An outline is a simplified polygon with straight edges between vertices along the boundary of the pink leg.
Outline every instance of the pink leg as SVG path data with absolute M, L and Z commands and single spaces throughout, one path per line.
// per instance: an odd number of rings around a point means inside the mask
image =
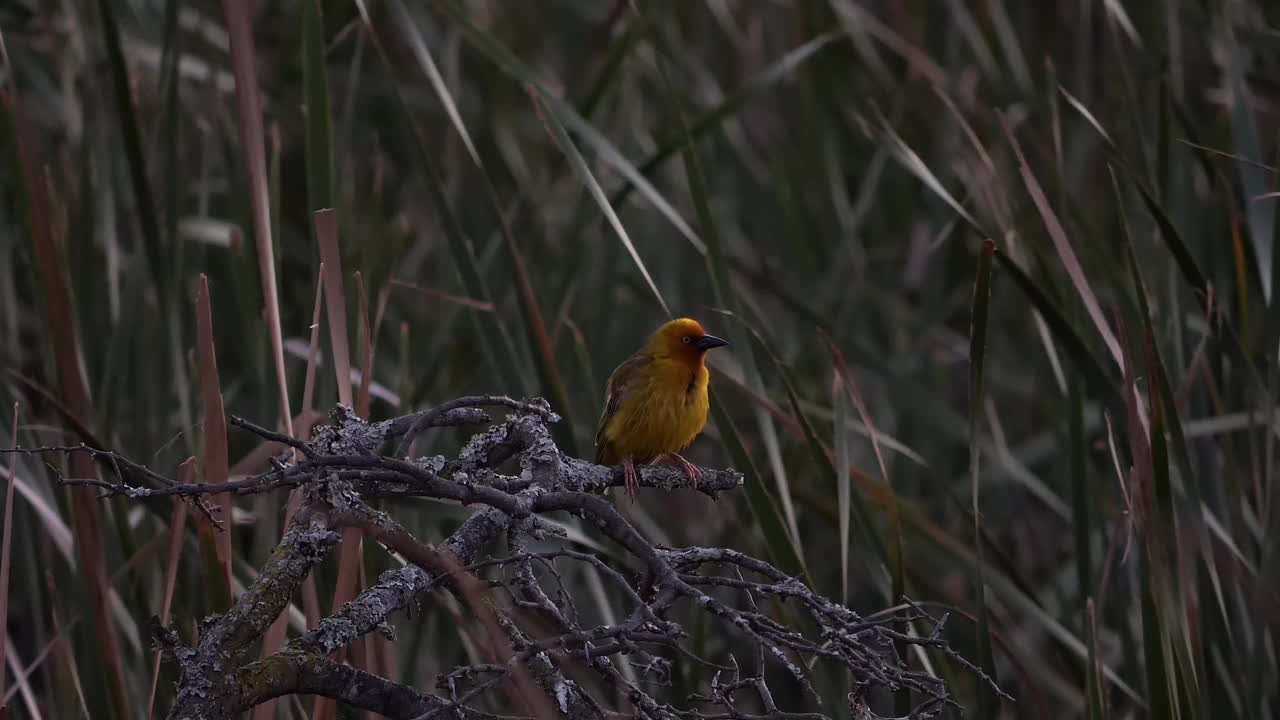
M 624 469 L 624 479 L 626 492 L 629 494 L 633 503 L 638 493 L 639 482 L 636 469 L 632 460 L 628 457 L 624 461 L 623 465 Z
M 689 480 L 692 488 L 696 490 L 702 475 L 702 471 L 696 466 L 690 463 L 677 453 L 671 453 L 672 458 L 678 466 L 682 469 Z

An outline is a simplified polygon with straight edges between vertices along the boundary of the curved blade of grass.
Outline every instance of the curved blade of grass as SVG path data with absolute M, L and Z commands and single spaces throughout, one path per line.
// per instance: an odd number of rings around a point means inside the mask
M 1034 280 L 1023 271 L 1011 257 L 997 249 L 994 258 L 1041 315 L 1057 340 L 1061 343 L 1066 354 L 1083 376 L 1091 391 L 1113 409 L 1124 409 L 1123 398 L 1115 384 L 1066 318 Z
M 1080 100 L 1059 84 L 1058 90 L 1072 108 L 1076 110 L 1094 129 L 1101 137 L 1107 146 L 1108 149 L 1118 153 L 1118 149 L 1115 144 L 1110 135 L 1103 126 Z
M 1160 510 L 1163 514 L 1161 526 L 1168 528 L 1167 567 L 1172 569 L 1170 574 L 1180 573 L 1185 567 L 1179 547 L 1191 537 L 1200 548 L 1211 548 L 1205 523 L 1201 521 L 1200 506 L 1208 499 L 1203 493 L 1191 461 L 1166 367 L 1154 340 L 1156 331 L 1147 299 L 1146 285 L 1128 228 L 1122 203 L 1119 212 L 1132 281 L 1148 346 L 1148 375 L 1153 386 L 1151 442 Z M 1178 577 L 1170 577 L 1173 589 L 1163 594 L 1172 614 L 1163 642 L 1176 661 L 1170 695 L 1174 706 L 1184 705 L 1189 709 L 1200 705 L 1196 678 L 1205 676 L 1206 667 L 1197 661 L 1196 647 L 1204 645 L 1204 637 L 1192 637 L 1192 623 Z M 1173 506 L 1170 489 L 1168 444 L 1163 431 L 1166 427 L 1180 475 L 1184 484 L 1190 510 L 1184 516 L 1192 525 L 1185 534 L 1179 514 Z M 1204 564 L 1211 558 L 1197 554 L 1189 561 L 1205 571 L 1213 571 Z M 1112 173 L 1113 187 L 1117 200 L 1121 200 L 1118 181 Z M 1215 622 L 1207 628 L 1199 628 L 1200 632 L 1212 631 Z M 1207 595 L 1201 599 L 1202 603 L 1211 604 Z M 1172 633 L 1181 635 L 1175 643 Z
M 792 410 L 801 426 L 811 458 L 825 479 L 824 486 L 833 490 L 838 486 L 831 458 L 803 411 L 796 391 L 785 366 L 759 332 L 743 320 L 743 325 L 758 345 L 768 356 L 786 391 Z M 856 520 L 856 525 L 865 542 L 874 552 L 875 559 L 883 565 L 888 562 L 888 554 L 881 538 L 876 533 L 866 506 L 860 494 L 851 492 L 852 515 Z M 868 561 L 871 578 L 879 578 L 883 569 Z
M 686 232 L 688 226 L 646 178 L 652 175 L 669 159 L 682 151 L 692 142 L 717 130 L 723 121 L 739 112 L 755 95 L 791 77 L 823 49 L 847 36 L 839 30 L 826 31 L 791 50 L 752 76 L 715 106 L 700 113 L 688 122 L 687 127 L 662 143 L 649 158 L 638 166 L 626 160 L 624 155 L 587 121 L 592 105 L 588 104 L 580 113 L 546 87 L 528 65 L 498 40 L 475 25 L 456 2 L 449 0 L 438 3 L 439 8 L 458 25 L 466 39 L 482 54 L 518 82 L 534 86 L 544 104 L 628 181 L 608 200 L 612 208 L 621 208 L 633 191 L 638 190 L 697 247 L 696 237 Z M 640 14 L 632 27 L 645 21 L 649 14 Z
M 639 168 L 626 159 L 621 151 L 570 105 L 562 100 L 540 81 L 540 75 L 532 70 L 516 55 L 491 35 L 477 28 L 453 2 L 441 2 L 440 7 L 461 27 L 465 38 L 485 56 L 513 78 L 536 91 L 543 104 L 554 112 L 565 125 L 596 151 L 600 158 L 628 181 L 610 201 L 613 207 L 619 207 L 633 190 L 638 190 L 691 244 L 700 254 L 707 254 L 706 246 L 669 202 L 646 178 L 675 153 L 683 150 L 691 142 L 678 138 L 664 146 Z M 751 96 L 789 77 L 820 50 L 845 36 L 840 31 L 831 31 L 822 34 L 794 49 L 751 78 L 736 92 L 719 105 L 699 115 L 688 126 L 687 136 L 696 139 L 718 128 L 722 120 L 742 108 Z M 780 288 L 769 285 L 767 277 L 732 257 L 727 259 L 732 270 L 774 294 L 788 307 L 816 326 L 825 326 L 825 320 L 811 311 L 808 305 Z
M 499 200 L 493 180 L 475 146 L 444 80 L 436 65 L 414 20 L 400 0 L 391 0 L 391 8 L 433 90 L 462 141 L 484 184 L 491 211 L 497 220 L 519 289 L 518 295 L 528 341 L 535 351 L 534 358 L 541 385 L 550 394 L 553 405 L 565 419 L 552 429 L 560 446 L 573 457 L 578 455 L 573 429 L 572 407 L 558 368 L 554 348 L 537 297 L 532 278 Z
M 554 96 L 540 90 L 540 96 L 549 108 L 556 113 L 565 125 L 596 153 L 600 160 L 622 176 L 701 254 L 707 254 L 707 246 L 680 213 L 652 182 L 604 135 L 570 106 Z M 611 200 L 617 207 L 618 194 Z
M 1120 347 L 1115 335 L 1103 316 L 1101 308 L 1061 224 L 1049 203 L 1039 183 L 1026 160 L 1021 148 L 1006 118 L 999 114 L 1001 124 L 1018 160 L 1020 173 L 1029 193 L 1043 220 L 1047 231 L 1066 270 L 1090 317 L 1117 365 L 1121 364 Z
M 994 51 L 987 42 L 977 20 L 967 4 L 956 0 L 947 0 L 948 13 L 956 25 L 959 32 L 964 37 L 975 60 L 985 76 L 991 81 L 1000 82 L 1004 79 L 996 60 Z
M 1165 425 L 1168 429 L 1172 441 L 1175 460 L 1184 482 L 1190 485 L 1191 495 L 1197 502 L 1205 499 L 1200 491 L 1197 476 L 1192 466 L 1190 454 L 1184 434 L 1182 422 L 1178 419 L 1176 401 L 1165 364 L 1154 344 L 1152 350 L 1153 375 L 1152 380 L 1166 414 L 1171 414 L 1172 420 L 1166 419 Z M 1145 333 L 1151 338 L 1156 337 L 1156 329 L 1148 302 L 1147 286 L 1134 247 L 1117 179 L 1113 172 L 1112 183 L 1119 210 L 1119 216 L 1135 298 Z
M 1117 152 L 1111 159 L 1133 182 L 1148 212 L 1159 228 L 1161 237 L 1174 259 L 1185 281 L 1191 286 L 1194 296 L 1211 323 L 1219 327 L 1228 347 L 1260 392 L 1266 392 L 1266 387 L 1253 360 L 1245 350 L 1238 332 L 1228 316 L 1213 313 L 1211 305 L 1212 293 L 1205 275 L 1170 219 L 1141 179 Z M 1176 116 L 1192 140 L 1183 143 L 1198 150 L 1225 155 L 1245 164 L 1251 164 L 1264 170 L 1269 167 L 1201 145 L 1196 139 L 1196 132 L 1179 104 L 1174 100 L 1173 105 L 1178 112 Z M 1114 147 L 1104 129 L 1082 103 L 1073 102 L 1072 106 L 1100 133 L 1110 148 Z M 1202 152 L 1197 155 L 1207 175 L 1211 180 L 1217 176 L 1215 169 Z M 1247 308 L 1247 296 L 1242 294 L 1241 308 Z M 1247 283 L 1240 282 L 1240 287 L 1243 294 Z
M 889 524 L 890 544 L 888 562 L 893 585 L 892 592 L 894 601 L 899 600 L 906 595 L 905 574 L 901 523 L 897 507 L 897 496 L 892 487 L 881 447 L 878 433 L 863 399 L 862 394 L 839 348 L 826 332 L 819 333 L 832 359 L 835 371 L 840 380 L 840 388 L 844 390 L 866 429 L 881 476 L 881 481 L 885 484 L 889 501 Z M 846 486 L 842 489 L 847 493 L 850 480 L 846 474 L 849 469 L 848 464 L 836 478 Z M 842 506 L 842 526 L 847 526 L 848 504 Z M 842 532 L 842 543 L 848 545 L 847 532 Z
M 889 542 L 888 562 L 891 581 L 891 601 L 900 601 L 907 596 L 902 527 L 899 513 L 896 493 L 892 487 L 876 429 L 859 388 L 839 348 L 825 331 L 820 331 L 820 335 L 831 357 L 836 374 L 840 379 L 839 388 L 846 392 L 868 432 L 869 439 L 881 474 L 880 479 L 886 486 L 888 500 L 888 524 Z M 851 464 L 847 462 L 838 471 L 837 479 L 846 503 L 841 507 L 842 549 L 847 552 L 848 536 L 847 531 L 849 508 L 848 502 Z M 901 690 L 896 695 L 895 710 L 900 716 L 911 712 L 911 697 L 909 691 Z M 896 644 L 897 656 L 905 661 L 909 657 L 906 644 L 900 640 Z M 899 631 L 905 633 L 910 629 L 905 613 L 899 624 Z M 843 562 L 842 566 L 847 574 L 847 562 Z
M 1035 90 L 1031 74 L 1023 52 L 1019 44 L 1019 34 L 1012 22 L 1002 0 L 989 0 L 985 5 L 989 21 L 993 26 L 1018 89 L 1026 96 L 1031 97 L 1035 96 Z
M 1005 253 L 996 249 L 994 258 L 1031 302 L 1062 345 L 1065 352 L 1083 375 L 1091 390 L 1117 412 L 1123 410 L 1123 400 L 1112 381 L 1075 330 L 1042 289 Z M 981 237 L 993 237 L 942 184 L 935 174 L 920 158 L 892 129 L 886 122 L 882 122 L 883 130 L 882 135 L 889 143 L 894 156 L 902 166 L 918 178 L 936 195 L 945 202 Z
M 615 211 L 585 160 L 567 133 L 563 125 L 554 113 L 544 112 L 540 114 L 560 149 L 568 158 L 571 165 L 605 216 L 609 224 L 628 253 L 657 302 L 668 317 L 672 315 L 671 311 Z M 542 95 L 534 95 L 535 106 L 541 108 L 543 104 Z
M 590 89 L 586 94 L 580 106 L 581 116 L 585 118 L 592 116 L 601 105 L 611 91 L 618 86 L 617 81 L 626 60 L 650 28 L 653 14 L 643 13 L 632 16 L 632 20 L 620 37 L 610 44 L 608 54 Z
M 439 178 L 425 139 L 412 119 L 413 115 L 400 87 L 397 83 L 392 94 L 397 107 L 395 128 L 401 146 L 411 148 L 432 203 L 448 241 L 450 250 L 467 294 L 478 301 L 493 304 L 492 297 L 481 273 L 480 262 L 451 205 Z M 520 357 L 505 324 L 497 312 L 468 315 L 477 325 L 478 343 L 500 377 L 505 387 L 518 388 L 527 394 L 530 388 L 517 362 Z M 395 66 L 377 34 L 371 31 L 366 34 L 374 48 L 385 70 L 393 75 Z M 493 350 L 493 342 L 499 342 L 504 352 L 498 353 Z M 362 13 L 362 21 L 371 28 L 368 18 Z
M 1130 174 L 1145 206 L 1160 231 L 1159 235 L 1173 256 L 1184 279 L 1191 286 L 1194 295 L 1206 316 L 1213 325 L 1221 327 L 1221 334 L 1230 350 L 1255 387 L 1261 392 L 1266 392 L 1266 385 L 1253 358 L 1245 351 L 1235 326 L 1228 316 L 1214 313 L 1211 301 L 1213 294 L 1206 277 L 1171 220 L 1144 185 Z
M 1139 606 L 1140 610 L 1143 666 L 1147 689 L 1146 699 L 1151 708 L 1152 717 L 1175 718 L 1176 698 L 1172 690 L 1170 670 L 1166 663 L 1168 649 L 1163 617 L 1157 602 L 1164 603 L 1167 598 L 1166 587 L 1159 573 L 1167 567 L 1163 557 L 1163 544 L 1171 540 L 1166 531 L 1165 516 L 1157 511 L 1157 499 L 1167 492 L 1161 487 L 1167 482 L 1167 456 L 1164 452 L 1162 413 L 1159 408 L 1158 395 L 1153 394 L 1149 434 L 1143 427 L 1136 375 L 1138 371 L 1127 343 L 1122 347 L 1126 406 L 1126 432 L 1132 467 L 1127 491 L 1130 500 L 1142 516 L 1141 533 L 1143 548 L 1138 554 Z
M 931 85 L 946 86 L 948 82 L 946 71 L 925 52 L 879 19 L 872 12 L 861 5 L 847 0 L 832 0 L 831 7 L 841 18 L 850 32 L 864 32 L 877 40 L 889 50 L 903 59 L 912 70 L 927 79 Z
M 791 77 L 822 50 L 837 41 L 847 37 L 843 31 L 831 30 L 822 33 L 791 50 L 764 68 L 726 96 L 716 105 L 698 114 L 689 121 L 685 130 L 675 137 L 663 142 L 651 156 L 637 167 L 641 176 L 651 176 L 668 160 L 677 153 L 681 152 L 693 142 L 718 130 L 723 122 L 741 111 L 754 96 L 780 82 Z M 619 208 L 625 203 L 631 192 L 638 188 L 633 184 L 627 184 L 617 191 L 610 201 Z
M 813 582 L 803 558 L 786 527 L 777 504 L 768 490 L 747 450 L 733 421 L 716 396 L 715 392 L 711 390 L 711 411 L 722 442 L 734 467 L 739 468 L 744 474 L 744 489 L 749 508 L 764 536 L 766 543 L 766 551 L 775 564 L 790 575 L 803 577 L 807 585 L 814 587 Z
M 990 630 L 987 606 L 980 505 L 980 450 L 978 440 L 984 393 L 983 386 L 984 366 L 986 351 L 993 261 L 995 246 L 993 241 L 983 241 L 974 288 L 969 345 L 969 468 L 972 491 L 972 506 L 976 557 L 974 586 L 978 633 L 978 652 L 982 669 L 993 680 L 997 679 L 992 652 Z M 995 718 L 998 711 L 998 699 L 990 689 L 984 686 L 978 690 L 977 717 L 982 718 Z
M 973 229 L 982 237 L 992 237 L 969 211 L 950 193 L 914 149 L 905 142 L 892 127 L 885 118 L 881 117 L 881 139 L 886 142 L 891 153 L 903 167 L 917 177 L 929 189 L 949 206 Z

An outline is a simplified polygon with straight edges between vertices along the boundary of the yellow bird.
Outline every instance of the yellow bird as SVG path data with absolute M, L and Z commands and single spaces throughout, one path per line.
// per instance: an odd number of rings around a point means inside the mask
M 622 463 L 627 492 L 634 498 L 639 487 L 635 464 L 646 464 L 669 455 L 696 486 L 702 472 L 678 453 L 688 447 L 705 426 L 709 408 L 708 379 L 705 357 L 706 351 L 729 344 L 724 340 L 706 333 L 698 322 L 687 317 L 666 322 L 652 334 L 643 348 L 619 365 L 609 377 L 605 404 L 596 435 L 596 464 L 613 466 Z

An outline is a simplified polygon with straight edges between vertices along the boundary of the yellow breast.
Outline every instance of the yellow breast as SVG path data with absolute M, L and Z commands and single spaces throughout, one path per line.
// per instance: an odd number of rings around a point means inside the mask
M 657 360 L 642 370 L 645 376 L 637 391 L 629 393 L 605 429 L 606 440 L 619 459 L 629 456 L 637 463 L 646 463 L 668 453 L 678 452 L 689 446 L 704 428 L 709 410 L 708 387 L 708 372 L 702 364 L 694 368 L 671 361 Z

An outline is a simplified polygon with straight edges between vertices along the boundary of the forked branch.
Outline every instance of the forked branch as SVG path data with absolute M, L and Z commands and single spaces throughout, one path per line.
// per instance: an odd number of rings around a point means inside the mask
M 916 609 L 910 619 L 931 629 L 924 637 L 904 636 L 894 625 L 902 616 L 868 619 L 824 597 L 767 563 L 729 548 L 656 547 L 601 494 L 624 483 L 622 471 L 562 455 L 552 440 L 548 425 L 559 420 L 544 401 L 478 395 L 455 400 L 424 412 L 378 423 L 365 423 L 341 405 L 306 444 L 233 416 L 231 425 L 300 451 L 277 459 L 265 473 L 219 485 L 181 484 L 113 453 L 81 447 L 31 449 L 26 452 L 85 452 L 128 469 L 106 480 L 73 478 L 65 484 L 98 486 L 104 494 L 143 498 L 178 495 L 212 511 L 202 498 L 221 491 L 243 495 L 301 488 L 304 504 L 260 573 L 227 613 L 204 621 L 195 647 L 183 646 L 172 634 L 158 638 L 181 669 L 178 692 L 169 717 L 202 720 L 230 718 L 269 699 L 291 694 L 322 694 L 357 708 L 400 719 L 497 718 L 480 705 L 521 717 L 604 718 L 627 712 L 643 718 L 826 718 L 836 703 L 853 703 L 862 717 L 871 717 L 872 691 L 910 689 L 918 700 L 911 717 L 934 717 L 953 702 L 940 678 L 906 668 L 894 644 L 932 648 L 991 685 L 979 670 L 950 650 L 940 636 L 941 622 Z M 406 685 L 331 660 L 333 653 L 373 631 L 393 637 L 392 616 L 441 592 L 452 593 L 477 621 L 474 633 L 485 662 L 457 667 L 429 690 Z M 305 578 L 339 541 L 343 527 L 358 527 L 404 564 L 269 657 L 254 661 L 258 636 L 286 609 Z M 439 548 L 424 543 L 368 500 L 424 497 L 478 508 Z M 503 408 L 507 417 L 474 435 L 455 457 L 407 457 L 416 437 L 429 428 L 491 422 L 483 408 Z M 624 605 L 617 621 L 601 624 L 584 621 L 566 576 L 576 571 L 593 572 Z M 555 513 L 574 515 L 618 549 L 620 561 L 573 547 L 546 517 Z M 781 709 L 765 679 L 768 665 L 790 674 L 808 696 L 796 710 Z M 694 653 L 683 622 L 700 612 L 724 639 L 708 657 Z M 689 487 L 685 474 L 675 467 L 651 466 L 640 469 L 640 487 L 666 490 Z M 696 490 L 713 497 L 741 486 L 743 476 L 732 470 L 705 470 Z M 853 691 L 846 699 L 815 685 L 817 664 L 836 666 L 848 675 Z M 702 681 L 693 696 L 673 697 L 670 679 L 675 663 L 686 663 Z M 746 651 L 757 658 L 750 673 L 741 669 L 736 657 Z M 496 558 L 484 555 L 505 538 L 510 553 Z M 803 628 L 785 621 L 804 616 Z

